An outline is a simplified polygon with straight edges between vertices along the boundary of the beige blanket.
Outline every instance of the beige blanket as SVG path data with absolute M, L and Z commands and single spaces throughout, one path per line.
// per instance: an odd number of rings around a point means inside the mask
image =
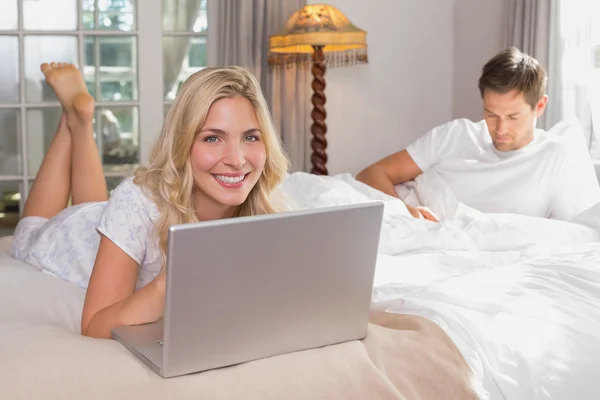
M 376 367 L 382 380 L 388 379 L 393 385 L 396 391 L 394 398 L 401 398 L 413 400 L 426 399 L 477 399 L 473 386 L 471 372 L 467 364 L 449 337 L 434 323 L 422 317 L 409 315 L 401 315 L 382 312 L 371 316 L 368 336 L 362 341 L 370 360 Z
M 0 399 L 253 399 L 476 399 L 471 389 L 469 368 L 447 335 L 433 323 L 420 317 L 380 313 L 372 316 L 367 337 L 363 340 L 264 359 L 232 367 L 171 379 L 161 379 L 115 341 L 85 338 L 77 333 L 84 293 L 79 289 L 12 259 L 0 252 Z

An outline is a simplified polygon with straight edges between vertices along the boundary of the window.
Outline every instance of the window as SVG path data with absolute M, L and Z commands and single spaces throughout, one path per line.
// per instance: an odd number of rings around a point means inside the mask
M 110 191 L 141 163 L 145 162 L 162 125 L 164 112 L 169 107 L 179 87 L 187 77 L 207 65 L 207 0 L 2 0 L 0 4 L 0 54 L 3 64 L 0 74 L 0 235 L 11 234 L 17 222 L 29 189 L 56 129 L 60 116 L 60 107 L 50 88 L 45 83 L 38 66 L 44 61 L 74 62 L 82 71 L 88 88 L 96 101 L 94 130 Z
M 554 103 L 560 111 L 556 117 L 561 118 L 572 115 L 577 116 L 584 130 L 586 140 L 589 146 L 591 157 L 600 162 L 600 4 L 597 0 L 559 0 L 555 23 L 556 35 L 551 42 L 551 53 L 556 54 L 556 77 L 550 74 L 549 79 L 549 88 L 553 86 L 559 88 L 554 93 L 558 101 Z M 550 98 L 551 102 L 557 101 Z

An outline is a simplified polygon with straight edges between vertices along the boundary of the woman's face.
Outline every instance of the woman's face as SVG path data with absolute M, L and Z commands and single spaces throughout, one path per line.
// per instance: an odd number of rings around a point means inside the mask
M 266 150 L 256 113 L 250 101 L 244 97 L 237 97 L 220 99 L 211 106 L 204 124 L 195 138 L 191 151 L 191 161 L 196 187 L 196 211 L 200 219 L 212 219 L 221 218 L 231 213 L 245 201 L 262 174 L 266 159 Z

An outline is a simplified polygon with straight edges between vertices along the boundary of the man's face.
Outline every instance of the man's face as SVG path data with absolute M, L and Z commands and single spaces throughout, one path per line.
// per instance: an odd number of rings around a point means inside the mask
M 496 149 L 505 152 L 521 149 L 532 141 L 535 127 L 536 119 L 543 114 L 547 101 L 547 95 L 542 96 L 536 105 L 533 109 L 526 101 L 523 93 L 515 89 L 511 91 L 503 94 L 485 89 L 483 97 L 485 119 L 492 141 Z

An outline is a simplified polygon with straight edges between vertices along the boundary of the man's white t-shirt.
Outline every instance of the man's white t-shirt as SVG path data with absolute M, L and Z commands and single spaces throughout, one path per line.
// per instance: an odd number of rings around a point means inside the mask
M 577 122 L 563 121 L 547 131 L 536 129 L 533 140 L 523 148 L 509 152 L 498 151 L 493 145 L 485 120 L 475 122 L 465 119 L 458 119 L 432 129 L 407 148 L 408 153 L 423 172 L 433 170 L 445 181 L 458 200 L 466 205 L 485 213 L 511 213 L 563 220 L 570 220 L 581 212 L 600 202 L 600 186 L 584 140 L 581 128 Z

